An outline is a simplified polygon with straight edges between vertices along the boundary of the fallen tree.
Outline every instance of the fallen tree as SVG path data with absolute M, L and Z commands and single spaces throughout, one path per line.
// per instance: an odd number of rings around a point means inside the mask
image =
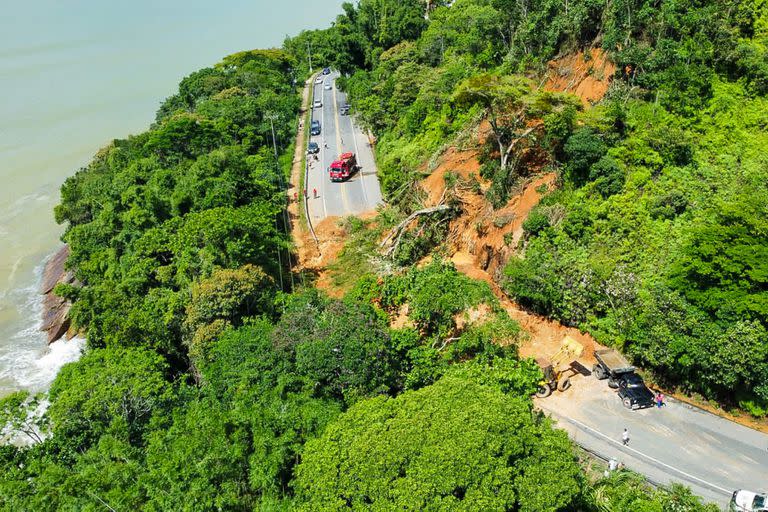
M 420 216 L 428 215 L 440 212 L 446 212 L 454 209 L 450 206 L 443 204 L 419 210 L 412 213 L 395 227 L 380 244 L 380 249 L 384 249 L 389 244 L 391 244 L 385 253 L 385 256 L 390 257 L 396 252 L 403 234 L 405 232 L 408 225 Z

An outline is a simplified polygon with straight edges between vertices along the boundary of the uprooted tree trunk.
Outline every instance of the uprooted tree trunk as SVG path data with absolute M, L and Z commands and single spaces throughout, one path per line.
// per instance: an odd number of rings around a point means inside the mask
M 489 115 L 489 123 L 498 146 L 500 163 L 500 170 L 506 170 L 509 164 L 510 158 L 520 142 L 528 138 L 535 129 L 535 127 L 529 127 L 508 140 L 504 133 L 506 131 L 501 128 L 493 115 Z M 524 120 L 521 114 L 515 124 L 521 124 Z M 518 130 L 514 129 L 513 133 Z
M 435 213 L 448 211 L 454 209 L 450 206 L 441 204 L 436 206 L 419 210 L 412 213 L 404 220 L 396 226 L 380 244 L 380 248 L 383 249 L 387 244 L 391 243 L 390 247 L 386 250 L 385 254 L 388 258 L 396 252 L 403 234 L 410 223 L 418 217 Z

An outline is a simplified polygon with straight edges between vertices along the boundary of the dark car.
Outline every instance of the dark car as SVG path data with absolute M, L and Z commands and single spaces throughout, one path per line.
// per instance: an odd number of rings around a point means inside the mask
M 329 75 L 331 71 L 330 68 L 327 67 L 323 69 L 322 74 L 325 75 Z
M 655 405 L 654 395 L 647 387 L 641 377 L 635 373 L 622 374 L 618 379 L 618 393 L 624 406 L 631 409 L 635 409 L 651 407 Z
M 321 126 L 319 121 L 315 120 L 314 119 L 311 123 L 311 129 L 310 131 L 311 135 L 320 135 L 321 131 Z
M 349 114 L 350 106 L 346 104 L 344 105 L 342 105 L 339 110 L 340 115 L 347 115 Z
M 314 154 L 319 153 L 320 149 L 318 144 L 315 142 L 309 142 L 307 152 L 310 154 Z

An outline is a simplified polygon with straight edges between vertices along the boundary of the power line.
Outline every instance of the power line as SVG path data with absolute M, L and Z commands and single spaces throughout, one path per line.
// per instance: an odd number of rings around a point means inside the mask
M 275 165 L 277 176 L 281 193 L 285 191 L 284 181 L 280 167 L 279 162 L 274 125 L 274 121 L 279 119 L 279 115 L 273 112 L 267 112 L 265 116 L 270 121 Z M 287 202 L 287 196 L 284 196 L 284 204 L 282 210 L 283 222 L 283 226 L 286 237 L 289 237 L 289 220 L 287 211 L 288 207 Z M 290 250 L 286 248 L 287 256 L 287 262 L 292 289 L 294 289 L 295 285 L 292 268 L 291 255 Z M 282 276 L 281 278 L 281 289 L 282 287 Z

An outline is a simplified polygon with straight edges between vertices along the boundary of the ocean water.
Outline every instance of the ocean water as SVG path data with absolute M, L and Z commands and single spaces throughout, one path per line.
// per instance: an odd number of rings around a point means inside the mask
M 0 203 L 0 397 L 16 389 L 45 390 L 62 365 L 78 358 L 84 340 L 60 341 L 48 347 L 39 327 L 41 310 L 38 291 L 44 260 L 58 248 L 62 227 L 55 224 L 52 213 L 62 181 L 88 162 L 92 155 L 111 140 L 142 131 L 151 123 L 160 101 L 174 93 L 180 79 L 195 70 L 216 63 L 227 54 L 246 49 L 279 46 L 286 37 L 303 29 L 327 27 L 341 10 L 341 0 L 285 0 L 277 3 L 265 0 L 134 0 L 130 2 L 106 2 L 102 0 L 37 0 L 33 2 L 0 1 Z

